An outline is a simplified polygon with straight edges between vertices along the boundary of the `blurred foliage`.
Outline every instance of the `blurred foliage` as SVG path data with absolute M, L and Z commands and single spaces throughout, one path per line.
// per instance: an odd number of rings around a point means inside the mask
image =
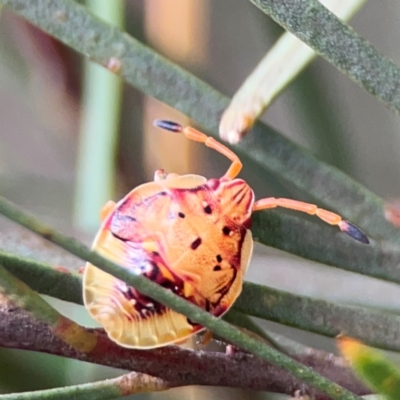
M 397 282 L 398 231 L 385 221 L 384 207 L 386 197 L 400 195 L 395 179 L 400 165 L 398 161 L 397 123 L 393 122 L 393 138 L 385 140 L 383 133 L 392 117 L 383 109 L 363 107 L 364 93 L 349 94 L 348 81 L 339 77 L 334 69 L 318 61 L 297 79 L 273 105 L 267 116 L 268 121 L 296 141 L 308 147 L 326 161 L 357 177 L 369 188 L 380 193 L 380 198 L 286 140 L 270 128 L 259 125 L 237 149 L 245 162 L 244 176 L 255 187 L 257 195 L 262 195 L 272 188 L 274 193 L 294 196 L 306 200 L 316 200 L 337 210 L 361 225 L 376 241 L 366 250 L 320 224 L 280 213 L 263 213 L 255 218 L 255 236 L 263 243 L 316 261 L 387 280 Z M 71 224 L 76 172 L 81 179 L 84 175 L 77 162 L 79 121 L 93 101 L 82 102 L 80 98 L 82 73 L 81 59 L 62 44 L 4 9 L 2 19 L 0 45 L 0 104 L 4 105 L 3 132 L 0 141 L 0 186 L 3 194 L 55 225 L 78 235 L 87 243 L 91 236 L 79 231 Z M 186 113 L 216 135 L 219 117 L 229 100 L 218 92 L 140 44 L 119 36 L 113 41 L 112 31 L 104 40 L 102 24 L 94 23 L 92 33 L 77 39 L 84 28 L 84 19 L 64 20 L 68 7 L 74 8 L 73 2 L 64 1 L 42 10 L 49 20 L 35 20 L 39 14 L 29 14 L 30 1 L 0 1 L 68 43 L 68 34 L 58 27 L 76 23 L 75 39 L 69 42 L 74 48 L 118 73 L 126 80 L 143 91 Z M 231 94 L 267 50 L 266 42 L 277 37 L 269 32 L 277 28 L 246 1 L 207 3 L 209 28 L 208 65 L 184 67 Z M 115 176 L 117 197 L 147 178 L 144 166 L 142 126 L 146 105 L 141 94 L 126 86 L 120 117 L 120 94 L 107 94 L 94 113 L 99 124 L 110 122 L 114 129 L 113 142 L 119 132 L 118 150 L 114 144 L 107 146 L 108 179 L 95 181 L 96 169 L 80 182 L 89 203 L 92 184 L 109 186 Z M 322 48 L 320 39 L 331 32 L 316 25 L 317 32 L 310 30 L 302 36 L 329 59 L 376 95 L 397 109 L 396 85 L 389 84 L 397 77 L 397 67 L 380 55 L 370 46 L 320 8 L 314 9 L 331 23 L 329 29 L 343 30 L 349 39 L 366 58 L 358 60 L 360 69 L 338 61 L 332 54 L 340 38 Z M 64 369 L 65 360 L 18 351 L 1 350 L 0 390 L 6 392 L 55 387 L 76 382 L 78 376 L 96 380 L 96 373 L 88 374 L 88 367 L 74 361 L 75 376 Z M 135 37 L 145 41 L 145 8 L 141 0 L 126 1 L 127 30 Z M 202 168 L 217 175 L 225 169 L 214 156 L 197 147 L 188 157 L 204 161 Z M 375 20 L 387 20 L 378 14 L 384 10 L 367 6 L 365 15 L 357 19 L 360 31 L 368 33 L 368 14 Z M 267 268 L 275 260 L 264 257 L 258 265 L 254 262 L 252 268 L 269 285 L 274 286 Z M 276 19 L 291 29 L 304 27 L 291 12 Z M 125 46 L 132 52 L 126 59 L 122 58 L 121 71 L 110 63 L 109 50 L 124 56 Z M 87 161 L 96 156 L 95 146 L 91 145 L 78 156 Z M 271 1 L 253 1 L 257 5 L 274 14 Z M 7 378 L 22 370 L 27 377 L 19 383 Z M 364 111 L 356 122 L 351 115 L 357 107 Z M 379 63 L 378 69 L 367 69 L 363 61 Z M 301 286 L 308 286 L 300 270 L 296 278 Z M 354 299 L 364 287 L 364 283 L 354 287 Z M 96 129 L 89 129 L 95 144 L 98 138 Z M 302 0 L 299 4 L 317 4 L 316 0 Z M 315 282 L 323 298 L 323 282 Z M 349 133 L 354 128 L 361 133 L 358 137 Z M 19 257 L 12 261 L 26 267 Z M 363 135 L 376 130 L 381 135 Z M 117 111 L 111 119 L 108 109 Z M 344 53 L 353 54 L 343 45 Z M 388 327 L 381 332 L 384 340 Z M 225 19 L 227 8 L 232 15 Z M 329 281 L 328 268 L 324 282 Z M 100 371 L 98 377 L 110 374 Z M 304 296 L 298 303 L 309 301 Z M 250 271 L 251 279 L 259 279 Z M 341 288 L 332 288 L 336 295 Z M 67 304 L 65 313 L 72 313 Z M 342 54 L 340 61 L 349 60 Z M 90 77 L 82 78 L 86 85 Z M 93 201 L 93 211 L 98 208 Z M 52 3 L 43 1 L 41 6 Z
M 387 400 L 398 400 L 400 397 L 400 367 L 395 365 L 386 358 L 383 354 L 368 347 L 358 341 L 348 337 L 339 337 L 337 341 L 339 349 L 344 356 L 350 363 L 358 375 L 374 390 L 384 395 Z

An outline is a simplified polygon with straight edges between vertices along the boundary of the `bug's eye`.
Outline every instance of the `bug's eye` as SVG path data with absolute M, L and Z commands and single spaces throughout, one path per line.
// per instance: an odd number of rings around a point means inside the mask
M 220 265 L 216 265 L 215 267 L 214 265 L 213 271 L 220 271 L 222 269 Z
M 185 218 L 185 214 L 181 212 L 179 212 L 178 215 L 180 218 Z
M 220 263 L 222 261 L 222 257 L 219 253 L 216 257 L 218 263 L 219 262 Z

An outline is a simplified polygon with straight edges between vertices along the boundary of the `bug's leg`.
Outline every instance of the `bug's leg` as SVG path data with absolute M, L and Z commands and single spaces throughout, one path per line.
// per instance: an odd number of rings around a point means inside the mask
M 159 182 L 157 181 L 162 181 L 166 179 L 168 174 L 162 169 L 159 169 L 155 171 L 154 176 L 154 181 Z
M 203 143 L 207 146 L 217 151 L 229 159 L 232 163 L 228 170 L 222 178 L 229 180 L 234 179 L 238 175 L 242 168 L 242 164 L 240 160 L 237 155 L 221 143 L 190 126 L 183 127 L 179 124 L 171 121 L 161 120 L 157 120 L 153 122 L 155 126 L 172 132 L 181 133 L 185 135 L 189 139 L 199 142 Z
M 166 173 L 163 169 L 159 169 L 155 171 L 154 176 L 154 181 L 161 181 L 171 179 L 176 177 L 180 175 L 176 173 Z
M 102 223 L 107 217 L 114 209 L 116 204 L 115 202 L 110 200 L 103 206 L 100 212 L 100 219 Z
M 86 265 L 83 266 L 78 269 L 78 273 L 82 275 L 83 275 L 84 271 L 85 271 Z
M 275 198 L 271 197 L 256 201 L 253 206 L 253 211 L 280 207 L 294 210 L 312 215 L 315 215 L 325 222 L 331 225 L 336 225 L 344 232 L 357 241 L 368 244 L 369 241 L 365 234 L 358 228 L 349 222 L 342 219 L 340 215 L 317 207 L 316 205 L 295 200 L 283 198 Z
M 203 347 L 206 346 L 211 343 L 211 342 L 213 339 L 213 334 L 210 330 L 206 329 L 201 335 L 198 342 L 195 343 Z

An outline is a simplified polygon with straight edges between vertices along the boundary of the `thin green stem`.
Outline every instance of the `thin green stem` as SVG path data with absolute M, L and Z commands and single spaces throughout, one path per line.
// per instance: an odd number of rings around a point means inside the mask
M 387 350 L 400 351 L 400 338 L 398 334 L 400 330 L 400 317 L 378 311 L 374 311 L 361 307 L 341 305 L 330 302 L 297 295 L 287 292 L 256 284 L 247 282 L 241 295 L 234 305 L 234 309 L 242 313 L 276 322 L 330 337 L 334 337 L 342 333 L 361 340 L 369 345 Z M 383 329 L 377 327 L 385 327 Z
M 60 267 L 54 267 L 50 265 L 27 258 L 19 257 L 12 254 L 0 251 L 0 265 L 2 265 L 16 277 L 24 282 L 37 292 L 44 294 L 63 300 L 79 304 L 83 304 L 82 293 L 82 280 L 80 275 L 66 268 Z
M 400 283 L 400 251 L 396 248 L 385 246 L 375 242 L 368 245 L 364 245 L 352 240 L 335 228 L 321 223 L 315 218 L 315 222 L 305 220 L 295 216 L 272 210 L 266 212 L 253 214 L 253 229 L 256 240 L 266 245 L 280 249 L 314 261 L 391 282 Z
M 382 55 L 368 42 L 356 34 L 353 29 L 334 15 L 317 0 L 282 0 L 278 2 L 273 0 L 249 0 L 255 5 L 288 31 L 295 35 L 341 71 L 347 75 L 355 82 L 374 96 L 381 100 L 390 108 L 396 112 L 400 113 L 400 68 L 389 59 Z
M 110 60 L 118 60 L 121 66 L 119 73 L 122 78 L 145 93 L 158 99 L 186 114 L 216 136 L 221 113 L 229 105 L 229 99 L 208 85 L 158 54 L 135 39 L 89 14 L 85 8 L 71 0 L 0 0 L 0 4 L 6 5 L 12 10 L 94 61 L 106 66 L 110 65 Z M 282 179 L 294 187 L 301 190 L 331 209 L 337 211 L 347 219 L 357 224 L 371 237 L 400 242 L 400 232 L 385 220 L 383 209 L 384 201 L 336 169 L 321 162 L 312 155 L 271 129 L 262 124 L 256 124 L 252 133 L 233 149 L 250 164 L 255 163 L 277 174 Z
M 230 309 L 223 317 L 224 320 L 230 323 L 243 328 L 249 331 L 254 333 L 258 336 L 263 339 L 269 344 L 276 349 L 283 353 L 287 354 L 293 350 L 289 345 L 289 348 L 283 347 L 281 343 L 278 342 L 277 338 L 285 340 L 284 336 L 276 335 L 272 332 L 268 332 L 263 329 L 257 324 L 247 315 L 243 313 L 239 312 L 234 309 Z M 296 343 L 296 348 L 299 352 L 301 347 L 304 351 L 305 346 L 303 347 L 300 343 Z M 288 339 L 288 344 L 294 344 L 295 342 L 290 343 L 290 339 Z
M 221 117 L 220 130 L 221 137 L 231 143 L 237 143 L 245 134 L 254 122 L 272 102 L 298 75 L 317 55 L 312 49 L 290 33 L 286 32 L 279 38 L 236 92 L 229 106 Z M 351 18 L 367 0 L 348 0 L 347 4 L 333 0 L 326 0 L 324 4 L 341 19 L 346 21 Z M 304 101 L 309 101 L 309 96 L 305 96 L 302 90 L 302 100 L 298 106 Z M 318 111 L 314 109 L 313 117 L 318 116 Z M 316 108 L 320 107 L 316 101 Z M 325 131 L 321 130 L 320 135 Z
M 120 279 L 144 294 L 197 322 L 229 342 L 256 355 L 272 364 L 283 368 L 296 377 L 336 399 L 345 400 L 360 400 L 360 396 L 357 396 L 315 372 L 310 368 L 273 349 L 264 343 L 250 337 L 226 322 L 212 315 L 142 276 L 136 275 L 129 270 L 105 259 L 73 238 L 68 237 L 53 230 L 36 219 L 20 210 L 5 199 L 0 197 L 0 213 L 12 220 L 22 225 L 73 254 L 91 263 L 106 272 Z
M 106 202 L 114 197 L 115 167 L 115 155 L 118 136 L 122 97 L 122 80 L 111 72 L 87 60 L 85 66 L 83 89 L 82 117 L 80 135 L 80 141 L 77 164 L 77 176 L 75 202 L 75 222 L 79 228 L 92 233 L 98 226 L 99 213 L 102 207 Z M 96 15 L 114 26 L 123 28 L 124 22 L 124 0 L 87 0 L 87 5 Z

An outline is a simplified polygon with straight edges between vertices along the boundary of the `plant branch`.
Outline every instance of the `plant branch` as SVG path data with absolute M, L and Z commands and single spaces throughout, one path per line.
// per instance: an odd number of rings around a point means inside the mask
M 400 68 L 389 59 L 382 55 L 368 42 L 356 34 L 353 29 L 333 14 L 317 0 L 281 0 L 277 2 L 273 0 L 249 0 L 255 5 L 288 31 L 295 35 L 319 54 L 348 76 L 360 86 L 382 101 L 395 112 L 400 113 Z
M 82 105 L 77 164 L 77 174 L 74 203 L 74 215 L 75 225 L 85 232 L 94 232 L 98 225 L 98 216 L 103 205 L 110 199 L 115 197 L 115 168 L 122 99 L 122 80 L 110 72 L 87 60 L 84 66 Z M 86 3 L 93 13 L 111 25 L 123 28 L 125 16 L 125 0 L 104 1 L 87 0 Z M 109 69 L 118 69 L 118 63 L 110 59 Z
M 16 278 L 3 267 L 0 264 L 0 303 L 6 304 L 10 303 L 14 306 L 21 308 L 29 312 L 37 319 L 47 324 L 52 331 L 57 336 L 70 346 L 80 351 L 85 352 L 91 351 L 96 344 L 96 337 L 85 329 L 59 313 L 54 309 L 26 284 Z
M 97 382 L 59 388 L 29 392 L 17 393 L 4 395 L 0 395 L 0 400 L 69 400 L 72 398 L 75 400 L 106 400 L 128 396 L 132 394 L 165 390 L 171 388 L 163 380 L 141 373 L 132 372 L 119 377 Z
M 359 400 L 359 397 L 355 395 L 303 365 L 254 338 L 250 337 L 226 322 L 212 315 L 157 284 L 140 275 L 136 275 L 130 271 L 102 257 L 73 238 L 68 237 L 53 230 L 36 219 L 20 210 L 5 199 L 0 197 L 0 213 L 12 220 L 22 225 L 73 254 L 95 265 L 102 270 L 122 280 L 142 293 L 204 326 L 227 341 L 245 350 L 257 355 L 264 360 L 287 370 L 297 378 L 329 395 L 334 399 L 343 400 Z
M 121 67 L 118 73 L 123 79 L 145 93 L 154 97 L 187 115 L 216 136 L 220 116 L 229 103 L 229 99 L 208 85 L 158 54 L 135 39 L 91 15 L 86 9 L 72 0 L 0 0 L 2 4 L 81 53 L 104 66 L 108 66 L 111 59 L 119 60 Z M 235 149 L 249 164 L 254 163 L 276 174 L 290 184 L 331 209 L 339 212 L 347 219 L 357 224 L 371 237 L 400 242 L 400 232 L 385 220 L 382 200 L 338 170 L 323 163 L 306 151 L 263 124 L 256 124 L 252 134 L 247 136 Z
M 236 387 L 291 394 L 296 390 L 304 387 L 304 383 L 294 378 L 285 371 L 249 354 L 238 351 L 228 354 L 212 352 L 196 351 L 175 346 L 169 346 L 159 349 L 143 351 L 123 348 L 110 341 L 102 330 L 96 329 L 88 330 L 96 336 L 98 345 L 90 353 L 82 353 L 72 348 L 55 336 L 46 324 L 36 320 L 26 311 L 2 304 L 0 308 L 0 346 L 5 347 L 32 350 L 118 368 L 149 374 L 158 378 L 167 383 L 169 387 L 195 385 L 203 385 Z M 296 352 L 295 358 L 355 393 L 362 395 L 371 392 L 352 375 L 343 359 L 321 351 L 309 348 L 305 348 Z M 327 396 L 319 393 L 315 399 L 322 400 L 328 400 Z M 311 387 L 306 387 L 307 391 L 312 391 Z
M 272 321 L 313 332 L 333 338 L 341 332 L 359 339 L 372 346 L 395 351 L 400 351 L 400 340 L 398 336 L 400 329 L 400 318 L 392 315 L 374 311 L 367 308 L 341 305 L 330 302 L 292 294 L 287 292 L 244 281 L 242 293 L 232 308 L 245 314 Z M 34 289 L 41 293 L 79 304 L 83 304 L 82 295 L 82 279 L 80 275 L 72 272 L 65 268 L 54 269 L 47 265 L 35 262 L 31 264 L 29 260 L 18 258 L 11 263 L 6 262 L 14 256 L 10 256 L 0 252 L 0 262 L 14 274 L 27 283 Z M 263 338 L 262 334 L 248 325 L 235 321 L 228 317 L 228 321 L 247 328 L 258 333 Z M 22 268 L 19 267 L 18 260 L 22 260 Z M 378 329 L 379 326 L 385 326 L 385 330 Z M 323 314 L 323 318 L 317 317 Z M 38 267 L 39 273 L 35 272 Z

